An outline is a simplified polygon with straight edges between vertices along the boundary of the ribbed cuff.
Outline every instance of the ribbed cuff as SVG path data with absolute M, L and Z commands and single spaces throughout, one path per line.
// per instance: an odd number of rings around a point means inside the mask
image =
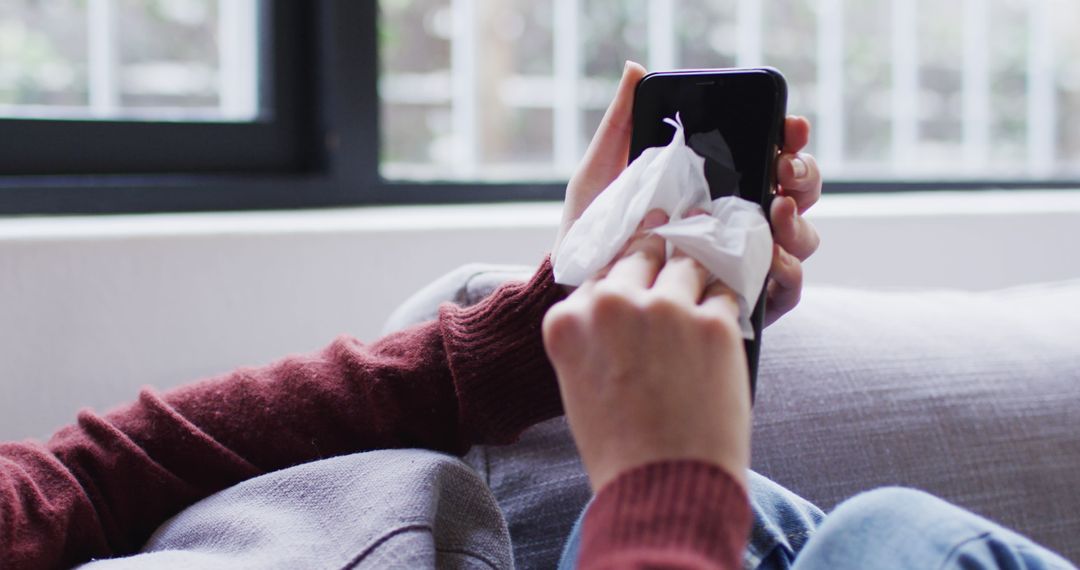
M 652 463 L 626 471 L 599 491 L 585 518 L 578 568 L 595 568 L 680 565 L 688 565 L 712 568 L 739 568 L 751 525 L 751 512 L 745 490 L 722 467 L 696 460 L 678 460 Z
M 455 379 L 462 427 L 472 442 L 482 444 L 500 444 L 514 442 L 523 430 L 536 423 L 562 414 L 562 406 L 555 374 L 544 349 L 541 330 L 542 319 L 550 307 L 565 297 L 564 289 L 554 282 L 550 258 L 546 258 L 534 276 L 528 282 L 505 284 L 475 306 L 465 308 L 448 304 L 440 308 L 440 323 L 451 370 Z

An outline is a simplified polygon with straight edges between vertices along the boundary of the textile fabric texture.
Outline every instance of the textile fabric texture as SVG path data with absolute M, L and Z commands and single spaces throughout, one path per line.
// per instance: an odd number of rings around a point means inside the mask
M 23 570 L 64 568 L 93 559 L 135 553 L 164 521 L 198 500 L 260 474 L 324 458 L 377 449 L 418 448 L 461 454 L 477 443 L 504 444 L 516 441 L 524 428 L 562 413 L 557 384 L 541 340 L 541 321 L 547 310 L 565 294 L 552 280 L 550 264 L 545 260 L 529 282 L 508 284 L 472 308 L 444 304 L 439 318 L 365 344 L 351 337 L 340 337 L 321 351 L 286 357 L 268 366 L 239 369 L 164 392 L 145 389 L 137 400 L 101 415 L 84 409 L 77 423 L 61 429 L 47 442 L 0 442 L 0 566 Z
M 928 494 L 907 488 L 886 487 L 860 494 L 841 503 L 799 555 L 791 570 L 897 570 L 920 569 L 955 570 L 1075 570 L 1075 566 L 1054 553 L 1007 529 Z
M 820 509 L 761 475 L 750 470 L 748 474 L 750 500 L 753 522 L 750 538 L 742 555 L 744 570 L 782 570 L 790 567 L 807 541 L 824 521 L 825 515 Z M 571 570 L 576 567 L 581 544 L 581 533 L 585 514 L 591 502 L 576 520 L 560 554 L 558 570 Z M 526 565 L 531 565 L 531 561 L 526 561 Z
M 1017 531 L 1072 560 L 1080 560 L 1080 494 L 1075 492 L 1080 466 L 1080 338 L 1080 280 L 977 293 L 941 290 L 879 291 L 831 287 L 808 287 L 799 306 L 764 332 L 753 440 L 753 469 L 827 510 L 856 493 L 883 486 L 898 485 L 919 488 Z M 564 420 L 554 419 L 529 429 L 514 447 L 475 447 L 465 458 L 489 482 L 509 525 L 518 568 L 551 568 L 557 564 L 563 541 L 589 497 L 588 486 Z M 469 264 L 444 277 L 410 299 L 387 321 L 389 331 L 432 316 L 439 300 L 474 304 L 506 279 L 527 279 L 530 268 Z
M 511 545 L 502 516 L 482 479 L 459 459 L 425 450 L 384 450 L 331 458 L 283 470 L 241 483 L 191 506 L 158 529 L 139 556 L 98 561 L 81 566 L 81 570 L 189 569 L 370 569 L 401 568 L 500 569 L 512 567 Z
M 1076 493 L 1080 466 L 1080 313 L 1080 281 L 982 293 L 938 291 L 877 292 L 837 288 L 810 288 L 800 306 L 765 333 L 753 441 L 754 468 L 826 510 L 858 492 L 892 484 L 918 488 L 998 522 L 1073 560 L 1080 559 L 1080 493 Z

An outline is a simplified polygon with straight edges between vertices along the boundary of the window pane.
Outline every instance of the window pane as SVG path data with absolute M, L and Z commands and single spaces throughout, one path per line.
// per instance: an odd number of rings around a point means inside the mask
M 1080 41 L 1076 41 L 1076 22 L 1080 21 L 1080 2 L 1070 2 L 1056 6 L 1058 11 L 1053 23 L 1053 37 L 1058 55 L 1053 63 L 1059 99 L 1059 115 L 1057 137 L 1057 147 L 1058 151 L 1056 168 L 1059 174 L 1075 178 L 1080 176 Z
M 258 74 L 258 22 L 259 0 L 8 0 L 0 5 L 0 117 L 192 121 L 250 121 L 259 117 Z
M 634 59 L 654 69 L 772 65 L 784 72 L 789 82 L 789 112 L 810 117 L 815 129 L 811 147 L 831 179 L 1047 179 L 1073 177 L 1080 171 L 1080 36 L 1071 29 L 1080 18 L 1080 3 L 1067 0 L 597 0 L 381 0 L 382 174 L 390 178 L 484 180 L 505 179 L 556 179 L 568 177 L 602 115 L 626 59 Z
M 67 0 L 47 0 L 34 2 L 24 0 L 0 2 L 0 103 L 5 114 L 10 114 L 9 106 L 15 105 L 29 107 L 73 107 L 87 105 L 87 54 L 86 3 Z
M 553 151 L 553 60 L 552 3 L 526 0 L 401 0 L 381 2 L 380 46 L 383 69 L 391 70 L 380 79 L 383 174 L 390 177 L 423 178 L 503 178 L 534 177 L 550 174 Z M 456 73 L 465 66 L 468 73 Z
M 833 128 L 840 131 L 841 146 L 822 156 L 826 167 L 831 160 L 834 168 L 849 172 L 854 176 L 873 178 L 891 175 L 888 171 L 892 150 L 892 95 L 893 67 L 882 62 L 889 62 L 892 38 L 890 5 L 884 1 L 867 2 L 847 2 L 843 4 L 843 13 L 835 17 L 844 19 L 837 24 L 841 31 L 842 60 L 836 68 L 844 74 L 840 85 L 841 117 L 831 117 Z M 821 125 L 815 123 L 815 130 L 820 130 Z M 817 138 L 821 133 L 815 132 L 813 136 Z
M 411 1 L 384 2 L 381 6 L 380 45 L 383 68 L 394 71 L 382 77 L 380 83 L 382 139 L 381 160 L 389 175 L 395 167 L 405 175 L 420 176 L 425 172 L 431 173 L 452 171 L 454 163 L 455 133 L 451 112 L 450 51 L 453 28 L 452 13 L 449 0 L 417 0 Z

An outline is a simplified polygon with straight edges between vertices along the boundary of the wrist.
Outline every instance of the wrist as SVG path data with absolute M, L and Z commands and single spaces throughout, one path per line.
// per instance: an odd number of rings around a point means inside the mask
M 751 515 L 747 493 L 727 471 L 714 464 L 695 460 L 670 460 L 644 465 L 625 471 L 600 490 L 586 515 L 579 564 L 583 567 L 617 566 L 622 558 L 641 561 L 653 556 L 660 560 L 672 560 L 683 557 L 690 559 L 708 559 L 725 568 L 738 567 L 750 528 Z
M 543 347 L 541 335 L 541 323 L 544 315 L 551 306 L 565 297 L 561 287 L 554 283 L 550 261 L 546 259 L 529 281 L 505 284 L 479 303 L 468 308 L 445 304 L 440 311 L 440 324 L 459 400 L 461 423 L 473 443 L 508 443 L 514 441 L 525 428 L 563 412 L 554 374 Z

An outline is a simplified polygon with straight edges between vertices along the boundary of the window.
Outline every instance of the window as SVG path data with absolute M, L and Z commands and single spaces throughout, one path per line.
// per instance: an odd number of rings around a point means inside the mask
M 89 0 L 84 3 L 58 0 L 15 0 L 0 5 L 0 110 L 0 116 L 12 118 L 251 122 L 259 117 L 258 6 L 255 0 L 154 0 L 139 2 L 128 0 Z
M 1080 3 L 1067 0 L 331 0 L 10 0 L 0 4 L 0 214 L 174 211 L 557 199 L 609 101 L 624 59 L 636 59 L 651 69 L 759 65 L 778 66 L 789 78 L 789 110 L 815 121 L 812 149 L 827 172 L 827 191 L 879 191 L 908 189 L 1076 186 L 1080 171 L 1080 38 L 1067 27 L 1080 18 Z
M 566 179 L 601 117 L 625 59 L 636 59 L 651 69 L 772 65 L 786 73 L 790 88 L 789 111 L 810 117 L 815 126 L 812 148 L 832 180 L 937 181 L 1075 179 L 1080 168 L 1080 38 L 1072 28 L 1080 18 L 1080 3 L 1068 0 L 545 0 L 382 0 L 380 97 L 384 119 L 382 173 L 390 179 Z
M 11 0 L 0 5 L 0 158 L 0 175 L 200 174 L 233 172 L 264 173 L 301 169 L 304 159 L 300 146 L 301 94 L 289 83 L 298 79 L 298 70 L 289 52 L 298 42 L 291 3 L 256 0 Z M 21 179 L 17 183 L 40 183 Z

